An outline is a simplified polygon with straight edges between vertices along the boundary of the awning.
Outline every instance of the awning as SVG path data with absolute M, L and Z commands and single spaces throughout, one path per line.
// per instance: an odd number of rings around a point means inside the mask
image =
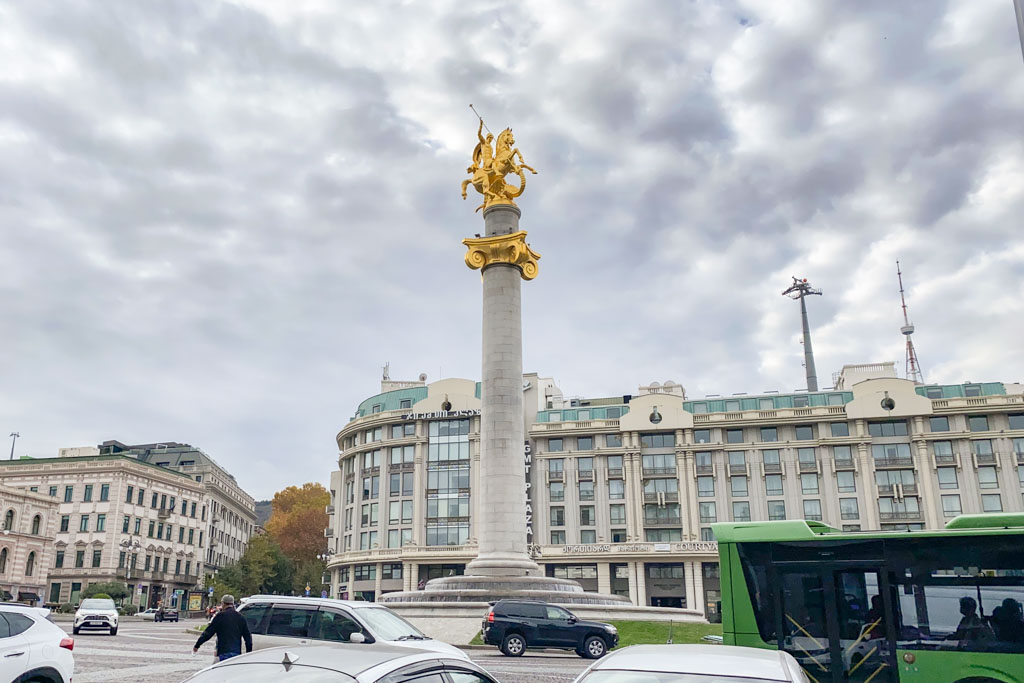
M 12 594 L 6 590 L 0 590 L 0 600 L 7 601 L 11 601 L 13 598 Z
M 34 603 L 39 602 L 40 598 L 37 594 L 29 592 L 18 592 L 18 602 L 30 601 Z

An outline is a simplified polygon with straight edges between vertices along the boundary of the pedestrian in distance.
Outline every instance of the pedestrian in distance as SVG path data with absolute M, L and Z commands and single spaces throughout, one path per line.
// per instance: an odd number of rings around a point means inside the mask
M 246 653 L 252 651 L 252 638 L 245 618 L 235 610 L 235 601 L 233 595 L 227 594 L 222 597 L 220 609 L 197 640 L 193 649 L 193 655 L 208 640 L 217 635 L 216 655 L 218 660 L 222 661 L 241 654 L 241 646 L 244 639 Z

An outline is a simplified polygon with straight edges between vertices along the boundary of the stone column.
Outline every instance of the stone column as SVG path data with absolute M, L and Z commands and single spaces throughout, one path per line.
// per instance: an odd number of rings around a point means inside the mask
M 638 589 L 639 581 L 637 575 L 636 566 L 635 562 L 630 561 L 626 563 L 629 580 L 629 593 L 630 601 L 635 605 L 641 605 L 638 594 Z
M 607 594 L 611 593 L 611 579 L 610 564 L 607 562 L 597 562 L 598 584 L 598 593 Z
M 642 560 L 634 563 L 636 567 L 637 587 L 637 604 L 640 606 L 647 606 L 646 582 L 645 569 L 645 564 Z
M 374 601 L 376 602 L 380 600 L 382 585 L 382 564 L 378 561 L 375 565 L 376 569 L 375 573 L 374 594 Z
M 515 206 L 498 204 L 484 209 L 486 237 L 465 241 L 470 250 L 466 257 L 467 265 L 481 268 L 483 289 L 480 488 L 481 503 L 476 535 L 479 542 L 479 554 L 467 565 L 466 574 L 478 576 L 537 576 L 541 569 L 528 555 L 526 529 L 526 500 L 523 464 L 524 439 L 522 369 L 521 280 L 536 276 L 536 263 L 519 227 L 520 210 Z
M 707 618 L 703 580 L 702 562 L 693 562 L 694 571 L 692 572 L 695 597 L 695 601 L 692 605 L 688 604 L 689 608 L 698 610 L 705 618 Z
M 419 441 L 414 447 L 414 501 L 412 536 L 413 545 L 422 546 L 426 544 L 425 529 L 426 496 L 425 495 L 427 480 L 426 474 L 427 444 Z

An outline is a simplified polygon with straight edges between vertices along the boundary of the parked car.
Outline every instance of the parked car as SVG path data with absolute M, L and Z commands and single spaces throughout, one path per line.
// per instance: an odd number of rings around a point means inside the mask
M 641 680 L 650 683 L 694 683 L 727 681 L 731 683 L 810 683 L 808 679 L 794 658 L 784 651 L 721 645 L 637 645 L 624 648 L 593 664 L 575 679 L 575 683 L 618 683 L 625 680 Z
M 0 607 L 0 681 L 41 681 L 47 683 L 71 683 L 74 670 L 74 659 L 73 655 L 74 639 L 69 637 L 63 630 L 50 621 L 49 610 L 15 603 L 2 603 Z
M 386 681 L 390 683 L 414 679 L 424 681 L 453 681 L 457 683 L 496 683 L 495 679 L 482 668 L 464 657 L 454 658 L 437 652 L 383 644 L 373 647 L 351 644 L 334 644 L 293 647 L 281 647 L 265 649 L 234 657 L 206 668 L 187 679 L 184 683 L 354 683 L 376 683 Z
M 77 635 L 83 629 L 98 629 L 107 630 L 110 635 L 116 635 L 118 630 L 118 612 L 113 600 L 108 598 L 89 598 L 82 601 L 75 615 L 73 626 L 73 633 Z
M 173 609 L 164 609 L 162 616 L 156 608 L 151 608 L 137 614 L 141 619 L 153 621 L 157 622 L 162 621 L 166 621 L 179 622 L 179 614 L 177 610 Z
M 463 659 L 469 658 L 463 651 L 448 644 L 431 639 L 414 626 L 384 606 L 377 603 L 316 598 L 259 595 L 251 596 L 238 612 L 246 619 L 253 637 L 254 649 L 313 644 L 323 641 L 379 646 L 386 644 L 428 650 L 448 656 Z
M 618 631 L 613 625 L 599 622 L 581 620 L 565 608 L 538 601 L 516 600 L 501 600 L 492 604 L 485 616 L 482 625 L 483 640 L 486 644 L 498 646 L 505 656 L 520 656 L 529 648 L 553 648 L 574 650 L 579 656 L 595 659 L 603 656 L 618 644 Z

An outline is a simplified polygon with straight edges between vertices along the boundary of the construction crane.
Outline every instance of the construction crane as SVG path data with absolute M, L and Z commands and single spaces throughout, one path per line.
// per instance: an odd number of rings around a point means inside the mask
M 915 384 L 923 384 L 923 376 L 912 339 L 915 328 L 913 324 L 909 321 L 902 280 L 902 275 L 899 261 L 897 261 L 897 269 L 901 300 L 902 309 L 904 320 L 904 326 L 901 327 L 901 332 L 906 338 L 906 351 L 905 370 L 906 378 L 915 382 Z
M 822 295 L 822 290 L 811 287 L 806 278 L 801 279 L 794 276 L 792 285 L 781 293 L 800 302 L 801 309 L 804 355 L 804 363 L 807 381 L 807 391 L 812 392 L 819 391 L 813 355 L 805 298 L 810 295 Z

